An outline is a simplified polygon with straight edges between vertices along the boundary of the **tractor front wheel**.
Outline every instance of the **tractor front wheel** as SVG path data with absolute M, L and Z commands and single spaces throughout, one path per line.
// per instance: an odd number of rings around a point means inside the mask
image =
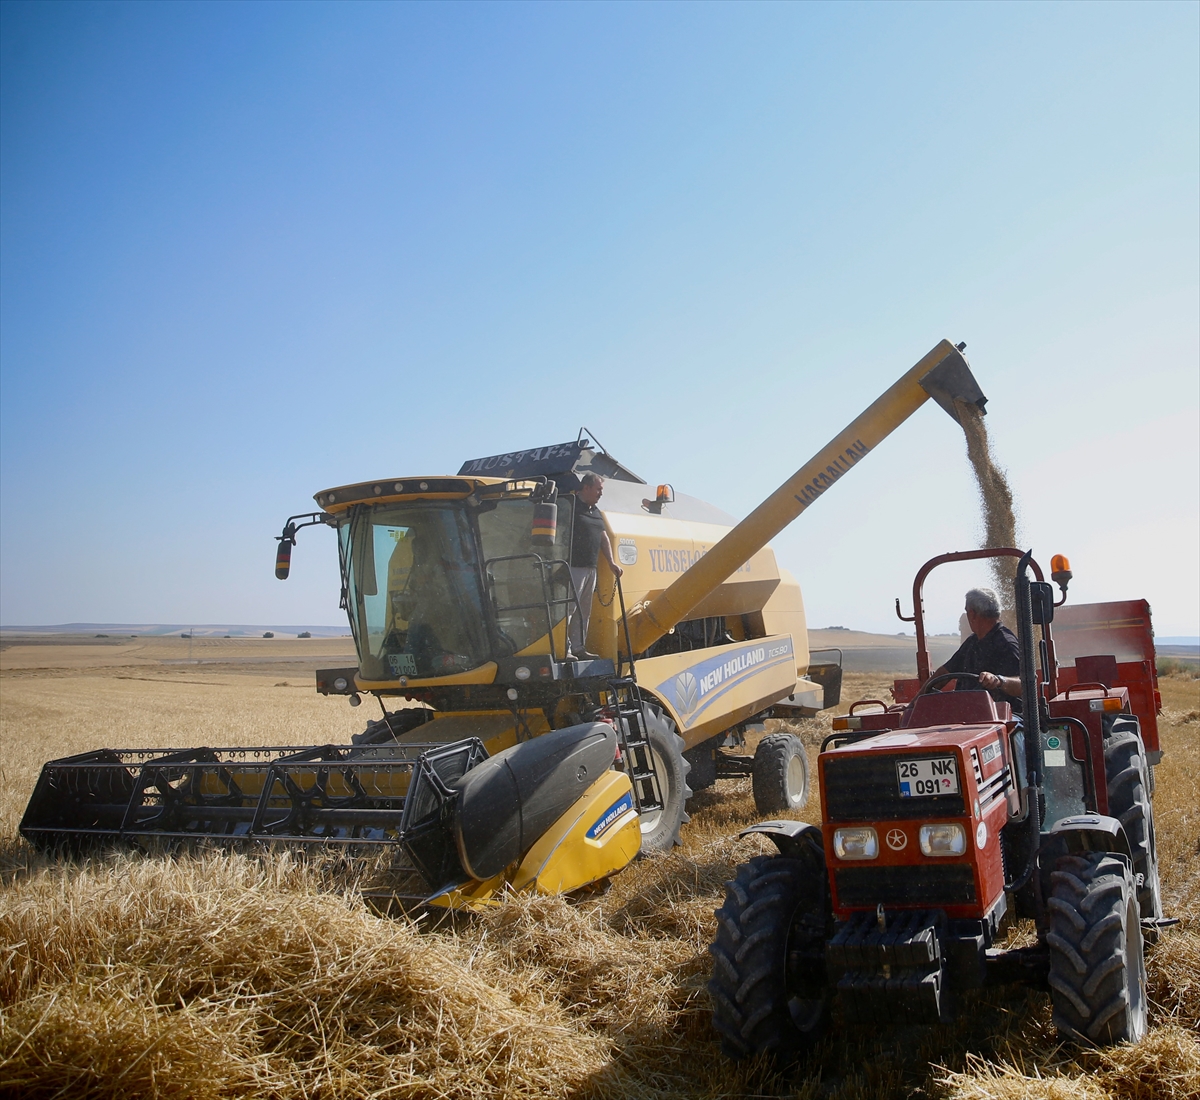
M 1142 1039 L 1147 1027 L 1146 980 L 1138 898 L 1131 869 L 1123 858 L 1100 851 L 1058 858 L 1051 879 L 1051 892 L 1047 904 L 1050 927 L 1046 941 L 1050 951 L 1050 983 L 1055 1027 L 1065 1037 L 1088 1044 L 1105 1045 Z
M 825 971 L 824 946 L 831 922 L 824 854 L 818 840 L 808 837 L 794 857 L 760 856 L 737 868 L 736 878 L 726 883 L 725 903 L 716 913 L 718 932 L 709 949 L 715 963 L 708 986 L 713 1008 L 713 1023 L 725 1054 L 736 1059 L 768 1051 L 786 1062 L 807 1052 L 823 1035 L 829 1023 L 832 992 Z

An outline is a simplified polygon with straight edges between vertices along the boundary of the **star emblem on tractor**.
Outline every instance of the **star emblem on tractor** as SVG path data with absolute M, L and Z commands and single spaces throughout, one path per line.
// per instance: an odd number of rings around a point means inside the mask
M 905 848 L 908 842 L 907 834 L 901 829 L 897 828 L 893 828 L 886 834 L 886 841 L 889 847 L 893 850 L 899 851 Z

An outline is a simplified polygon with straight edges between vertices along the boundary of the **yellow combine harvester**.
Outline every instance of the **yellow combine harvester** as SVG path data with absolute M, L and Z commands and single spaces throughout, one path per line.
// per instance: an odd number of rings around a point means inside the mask
M 322 523 L 338 530 L 344 608 L 355 636 L 358 666 L 317 672 L 317 690 L 359 703 L 364 692 L 377 696 L 384 713 L 348 746 L 254 750 L 102 751 L 46 765 L 21 827 L 26 836 L 46 844 L 89 837 L 202 836 L 388 846 L 411 879 L 396 892 L 445 905 L 481 904 L 506 886 L 569 892 L 620 870 L 640 851 L 662 851 L 677 843 L 689 795 L 725 775 L 751 775 L 758 807 L 764 814 L 800 806 L 808 794 L 804 747 L 789 733 L 765 737 L 752 758 L 725 751 L 744 743 L 747 727 L 776 715 L 814 712 L 837 701 L 840 667 L 811 664 L 800 588 L 766 544 L 931 396 L 955 417 L 955 401 L 986 402 L 959 348 L 944 340 L 742 522 L 665 484 L 654 490 L 588 439 L 468 461 L 457 474 L 391 478 L 328 489 L 315 495 L 321 512 L 290 517 L 279 540 L 276 575 L 286 579 L 298 529 Z M 622 577 L 601 560 L 590 608 L 581 606 L 570 566 L 578 487 L 587 473 L 604 476 L 602 519 Z M 569 624 L 590 623 L 583 647 L 567 645 Z

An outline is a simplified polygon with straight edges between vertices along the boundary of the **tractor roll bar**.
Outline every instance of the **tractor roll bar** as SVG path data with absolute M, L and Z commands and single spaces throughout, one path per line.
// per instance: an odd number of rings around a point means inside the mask
M 916 574 L 913 585 L 913 616 L 904 616 L 901 610 L 900 599 L 896 598 L 896 614 L 901 621 L 915 623 L 917 653 L 917 677 L 923 683 L 930 678 L 930 660 L 926 640 L 924 620 L 923 585 L 928 575 L 937 567 L 948 562 L 1000 557 L 1013 557 L 1021 559 L 1026 553 L 1018 549 L 1005 547 L 952 552 L 937 556 L 926 562 Z M 1057 665 L 1051 631 L 1047 628 L 1044 632 L 1048 653 L 1047 674 L 1049 678 L 1049 693 L 1052 698 L 1057 692 Z M 1045 581 L 1042 570 L 1036 561 L 1030 558 L 1029 564 L 1039 582 Z

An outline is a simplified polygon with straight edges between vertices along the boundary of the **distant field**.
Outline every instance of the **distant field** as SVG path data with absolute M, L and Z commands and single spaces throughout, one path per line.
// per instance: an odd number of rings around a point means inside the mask
M 1165 761 L 1157 770 L 1156 818 L 1168 912 L 1183 919 L 1150 956 L 1153 1031 L 1138 1046 L 1091 1054 L 1060 1046 L 1053 1036 L 1047 997 L 1012 988 L 974 996 L 953 1027 L 839 1028 L 794 1078 L 778 1078 L 761 1065 L 731 1065 L 721 1057 L 710 1029 L 706 985 L 714 911 L 736 864 L 771 845 L 735 834 L 756 819 L 748 782 L 723 782 L 695 797 L 683 847 L 666 856 L 640 860 L 591 901 L 516 898 L 493 912 L 438 927 L 374 913 L 353 893 L 350 871 L 281 856 L 107 857 L 85 864 L 46 861 L 15 837 L 19 818 L 43 760 L 98 747 L 342 742 L 379 711 L 372 699 L 357 709 L 313 692 L 312 668 L 354 663 L 349 640 L 194 639 L 190 664 L 184 639 L 4 646 L 0 660 L 0 1092 L 7 1096 L 350 1097 L 729 1097 L 774 1095 L 845 1100 L 906 1096 L 969 1100 L 1195 1097 L 1200 1089 L 1200 823 L 1195 776 L 1200 773 L 1200 682 L 1184 674 L 1163 680 Z M 848 672 L 840 712 L 855 698 L 883 697 L 894 672 Z M 793 725 L 814 756 L 830 725 L 825 715 Z M 819 817 L 816 793 L 799 817 Z
M 808 631 L 810 650 L 841 649 L 843 667 L 850 672 L 881 672 L 894 671 L 901 675 L 912 676 L 916 673 L 915 637 L 911 635 L 888 635 L 849 630 L 821 630 Z M 926 638 L 932 668 L 940 667 L 959 647 L 961 640 L 957 635 L 933 635 Z M 828 656 L 818 653 L 813 660 L 829 660 Z

